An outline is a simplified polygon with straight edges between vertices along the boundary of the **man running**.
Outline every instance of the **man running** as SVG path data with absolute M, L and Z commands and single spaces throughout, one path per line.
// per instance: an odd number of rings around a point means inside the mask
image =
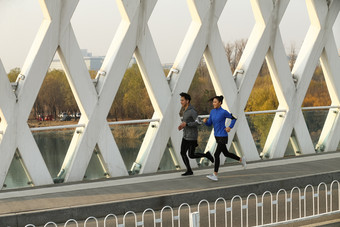
M 183 136 L 181 146 L 181 155 L 184 163 L 187 169 L 182 175 L 183 176 L 193 175 L 193 172 L 190 166 L 189 160 L 187 156 L 187 151 L 189 151 L 189 158 L 193 159 L 205 157 L 209 159 L 213 164 L 214 159 L 209 150 L 206 154 L 200 153 L 195 153 L 195 149 L 198 145 L 197 140 L 198 135 L 198 131 L 197 126 L 200 124 L 196 120 L 198 115 L 194 107 L 190 103 L 192 97 L 188 94 L 183 92 L 179 94 L 181 95 L 180 101 L 182 106 L 184 110 L 182 122 L 178 127 L 178 131 L 183 129 Z

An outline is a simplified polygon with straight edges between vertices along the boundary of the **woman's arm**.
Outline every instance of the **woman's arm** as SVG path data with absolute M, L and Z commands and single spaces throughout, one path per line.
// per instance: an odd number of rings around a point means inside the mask
M 230 129 L 233 128 L 236 122 L 237 118 L 236 118 L 230 113 L 226 110 L 225 111 L 225 117 L 231 119 L 231 122 L 229 126 Z

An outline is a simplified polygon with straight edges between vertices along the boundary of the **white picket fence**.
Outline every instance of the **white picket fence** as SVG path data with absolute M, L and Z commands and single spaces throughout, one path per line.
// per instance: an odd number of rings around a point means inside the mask
M 84 227 L 89 226 L 88 222 L 92 221 L 91 226 L 100 227 L 109 227 L 108 222 L 112 222 L 110 226 L 125 227 L 129 218 L 129 223 L 133 222 L 135 227 L 140 226 L 145 226 L 145 219 L 147 214 L 151 214 L 154 227 L 158 226 L 175 227 L 175 223 L 179 227 L 188 226 L 186 221 L 186 225 L 181 225 L 181 214 L 185 208 L 189 210 L 185 211 L 190 227 L 199 227 L 203 217 L 206 220 L 209 227 L 216 227 L 221 225 L 218 219 L 217 213 L 224 210 L 224 226 L 233 226 L 234 222 L 233 217 L 239 217 L 237 226 L 267 226 L 312 219 L 326 215 L 340 213 L 340 184 L 338 180 L 334 180 L 331 184 L 328 185 L 322 182 L 316 188 L 309 184 L 302 190 L 297 187 L 292 188 L 289 193 L 285 189 L 280 189 L 275 195 L 269 191 L 264 192 L 261 196 L 251 193 L 244 200 L 240 195 L 235 195 L 229 202 L 221 197 L 215 200 L 214 204 L 204 199 L 199 202 L 195 212 L 189 204 L 184 203 L 179 206 L 176 213 L 172 207 L 168 206 L 163 207 L 159 212 L 159 218 L 156 217 L 156 211 L 150 208 L 144 210 L 142 214 L 138 216 L 135 212 L 131 211 L 126 212 L 123 217 L 120 218 L 114 214 L 108 214 L 105 218 L 100 220 L 95 217 L 89 217 L 84 221 L 82 221 Z M 72 224 L 77 227 L 80 226 L 80 222 L 74 219 L 70 219 L 60 226 L 68 227 Z M 43 227 L 59 227 L 55 222 L 48 222 Z M 171 224 L 163 225 L 165 214 L 169 223 L 169 219 Z M 37 227 L 33 224 L 29 224 L 24 227 Z M 248 224 L 251 220 L 255 224 Z M 215 220 L 210 220 L 212 215 Z M 270 218 L 267 217 L 269 211 Z M 252 211 L 253 215 L 249 215 Z M 141 218 L 138 222 L 138 217 Z

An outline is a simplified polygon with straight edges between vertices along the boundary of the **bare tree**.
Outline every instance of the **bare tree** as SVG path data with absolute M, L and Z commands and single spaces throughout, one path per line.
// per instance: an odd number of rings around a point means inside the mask
M 225 46 L 225 50 L 228 61 L 230 65 L 231 65 L 231 64 L 233 60 L 233 55 L 232 57 L 234 46 L 234 45 L 230 43 L 227 43 Z
M 288 57 L 289 57 L 289 62 L 290 70 L 292 70 L 292 68 L 293 68 L 297 58 L 295 43 L 291 43 L 290 50 Z
M 240 39 L 242 40 L 237 40 L 233 42 L 235 43 L 227 43 L 225 46 L 225 50 L 231 69 L 232 73 L 234 72 L 240 60 L 246 45 L 247 41 L 248 40 Z
M 237 64 L 238 64 L 244 51 L 247 41 L 247 40 L 242 39 L 240 40 L 235 41 L 235 62 L 237 62 Z

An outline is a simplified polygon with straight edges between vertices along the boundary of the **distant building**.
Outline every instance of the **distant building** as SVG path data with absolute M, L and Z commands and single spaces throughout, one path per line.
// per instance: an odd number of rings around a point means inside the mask
M 170 69 L 172 68 L 173 64 L 174 63 L 164 63 L 163 65 L 162 63 L 162 68 L 165 69 L 171 70 Z M 129 63 L 128 68 L 132 67 L 132 65 L 137 64 L 137 62 L 135 58 L 136 57 L 132 57 Z
M 89 71 L 90 70 L 98 71 L 102 65 L 103 61 L 104 61 L 104 57 L 84 57 L 84 60 L 86 65 Z
M 99 70 L 104 60 L 104 56 L 92 56 L 92 53 L 87 51 L 87 49 L 81 49 L 82 54 L 84 58 L 84 61 L 86 65 L 88 70 L 92 70 L 97 71 Z M 56 69 L 59 70 L 63 70 L 63 68 L 60 59 L 54 59 L 51 64 L 50 66 L 50 70 Z
M 58 59 L 53 59 L 53 60 L 51 64 L 49 69 L 52 70 L 56 69 L 57 70 L 63 70 L 63 67 L 60 60 Z
M 170 70 L 172 68 L 173 64 L 174 63 L 166 63 L 162 64 L 163 69 L 167 69 Z
M 88 70 L 92 70 L 96 71 L 100 70 L 101 67 L 103 63 L 105 56 L 92 56 L 92 53 L 87 51 L 87 49 L 81 49 L 81 52 L 83 56 L 84 61 Z M 56 69 L 57 70 L 63 70 L 63 67 L 61 62 L 60 59 L 53 59 L 49 69 L 52 70 Z M 137 63 L 137 62 L 134 56 L 133 56 L 130 61 L 128 67 L 128 68 L 132 67 L 132 65 Z M 161 65 L 165 69 L 171 69 L 173 63 L 166 63 Z
M 133 56 L 130 61 L 128 67 L 128 68 L 132 67 L 132 65 L 137 63 L 135 57 Z

